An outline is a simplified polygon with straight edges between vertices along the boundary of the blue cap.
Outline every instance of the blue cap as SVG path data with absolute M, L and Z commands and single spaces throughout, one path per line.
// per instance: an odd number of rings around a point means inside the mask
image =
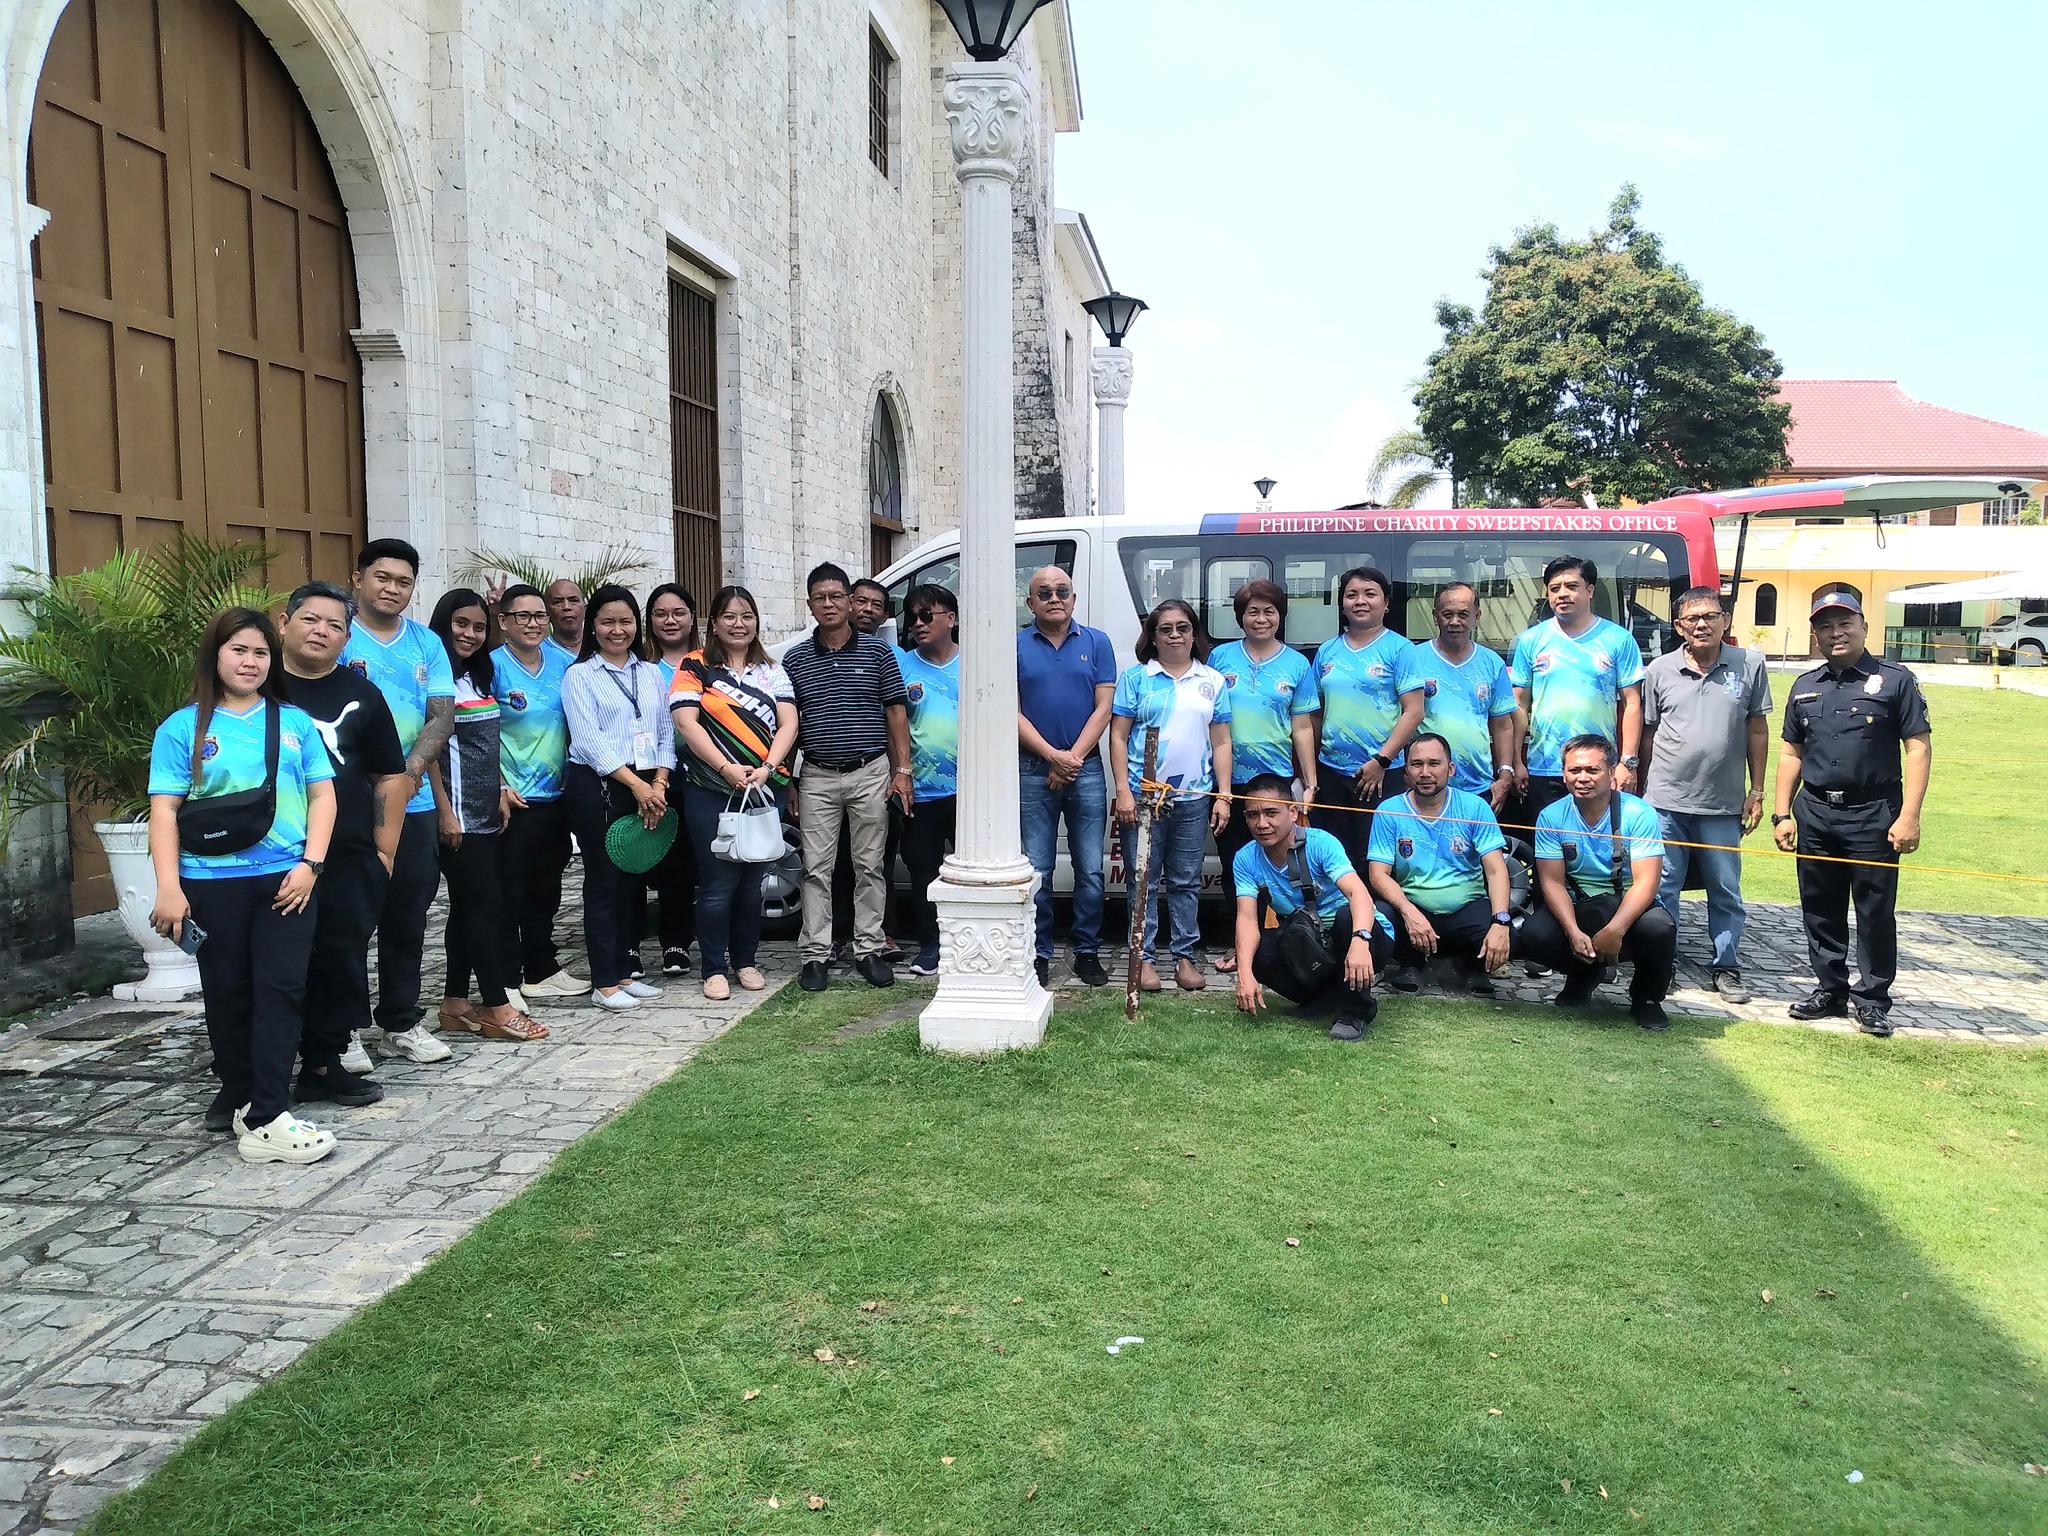
M 1816 595 L 1810 610 L 1810 619 L 1819 617 L 1825 610 L 1842 609 L 1861 616 L 1863 612 L 1860 602 L 1854 594 L 1845 590 L 1827 590 Z

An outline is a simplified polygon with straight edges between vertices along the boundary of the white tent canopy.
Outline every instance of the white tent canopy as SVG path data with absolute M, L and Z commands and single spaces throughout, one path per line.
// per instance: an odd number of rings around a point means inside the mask
M 2048 599 L 2048 567 L 1895 590 L 1889 596 L 1890 602 L 1921 604 L 2000 600 Z

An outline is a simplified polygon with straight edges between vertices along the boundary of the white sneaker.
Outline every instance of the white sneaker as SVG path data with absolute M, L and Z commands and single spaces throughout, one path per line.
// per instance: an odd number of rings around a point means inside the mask
M 505 990 L 508 1003 L 521 1013 L 527 1012 L 527 1001 L 520 988 L 508 987 Z
M 344 1069 L 355 1075 L 366 1076 L 373 1074 L 374 1064 L 369 1053 L 361 1042 L 360 1033 L 352 1032 L 348 1047 L 340 1058 L 340 1063 Z
M 522 988 L 524 995 L 530 998 L 550 999 L 581 996 L 591 990 L 589 982 L 575 977 L 564 969 L 541 981 L 525 983 Z
M 640 1006 L 638 998 L 623 987 L 610 995 L 594 988 L 590 991 L 590 999 L 594 1004 L 603 1008 L 620 1011 L 636 1009 Z
M 306 1165 L 324 1158 L 337 1144 L 333 1134 L 308 1121 L 301 1120 L 288 1112 L 282 1113 L 265 1126 L 252 1129 L 246 1126 L 237 1112 L 238 1151 L 244 1161 L 255 1163 L 276 1162 Z
M 445 1042 L 421 1023 L 407 1030 L 388 1037 L 388 1048 L 392 1054 L 402 1055 L 412 1061 L 420 1063 L 433 1063 L 449 1059 L 454 1053 Z
M 629 980 L 622 984 L 622 990 L 636 998 L 644 1000 L 658 998 L 663 995 L 662 989 L 640 980 Z

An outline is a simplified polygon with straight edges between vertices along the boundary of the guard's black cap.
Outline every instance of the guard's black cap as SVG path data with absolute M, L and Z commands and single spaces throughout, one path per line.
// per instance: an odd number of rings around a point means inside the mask
M 1864 614 L 1860 602 L 1854 594 L 1844 590 L 1827 590 L 1816 595 L 1809 613 L 1810 619 L 1819 617 L 1823 612 L 1832 609 L 1841 609 L 1860 615 Z

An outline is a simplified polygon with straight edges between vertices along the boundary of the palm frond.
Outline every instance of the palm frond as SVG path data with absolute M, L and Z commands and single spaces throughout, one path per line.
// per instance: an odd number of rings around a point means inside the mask
M 1414 508 L 1442 479 L 1440 472 L 1433 470 L 1419 470 L 1410 474 L 1395 484 L 1385 498 L 1385 505 L 1391 509 L 1406 510 Z
M 567 570 L 558 570 L 531 556 L 509 555 L 488 548 L 469 551 L 455 573 L 458 579 L 485 583 L 502 573 L 542 591 L 557 580 L 572 579 L 587 597 L 599 586 L 652 569 L 652 561 L 631 545 L 608 545 L 593 557 Z
M 1411 507 L 1443 476 L 1435 466 L 1435 455 L 1425 437 L 1418 430 L 1406 429 L 1392 433 L 1378 445 L 1368 468 L 1367 487 L 1369 499 L 1397 509 Z M 1402 474 L 1389 490 L 1388 481 L 1398 470 Z

